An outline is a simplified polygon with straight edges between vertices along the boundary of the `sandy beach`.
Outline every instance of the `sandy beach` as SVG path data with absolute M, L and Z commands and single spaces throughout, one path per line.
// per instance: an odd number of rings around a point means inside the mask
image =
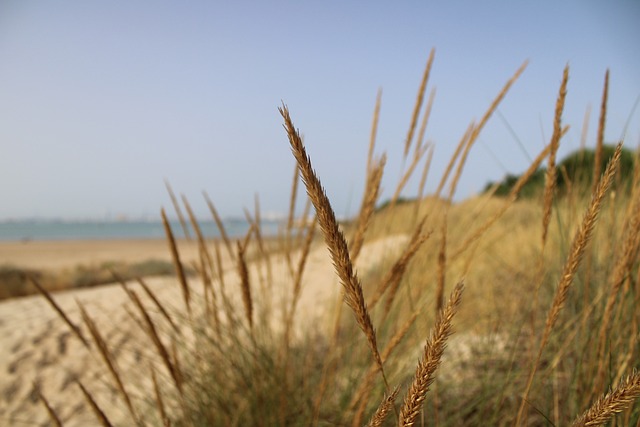
M 87 349 L 41 296 L 30 296 L 0 302 L 0 425 L 48 425 L 49 420 L 38 394 L 38 389 L 46 396 L 66 426 L 96 425 L 95 416 L 84 400 L 76 381 L 81 381 L 110 413 L 113 422 L 127 424 L 128 418 L 101 358 L 95 349 Z M 115 284 L 86 289 L 59 292 L 52 295 L 76 325 L 81 325 L 85 335 L 90 336 L 81 321 L 80 303 L 97 325 L 112 349 L 119 368 L 138 393 L 137 398 L 139 406 L 149 405 L 149 366 L 157 361 L 149 345 L 139 345 L 149 339 L 136 323 L 135 310 L 121 286 Z M 43 269 L 65 269 L 80 264 L 96 264 L 108 261 L 138 262 L 151 258 L 165 260 L 172 259 L 165 240 L 110 240 L 103 241 L 0 242 L 0 264 Z M 325 248 L 319 241 L 310 252 L 298 308 L 300 328 L 315 323 L 328 314 L 325 307 L 335 307 L 334 303 L 324 304 L 329 299 L 339 297 L 340 288 Z M 358 263 L 359 269 L 366 270 L 383 257 L 397 252 L 407 240 L 407 236 L 396 236 L 372 242 L 364 247 Z M 181 291 L 174 278 L 160 277 L 146 280 L 158 299 L 175 313 L 184 313 Z M 275 256 L 270 260 L 276 289 L 274 299 L 290 293 L 291 289 L 287 267 L 282 257 Z M 197 258 L 197 244 L 183 240 L 179 245 L 184 263 Z M 227 289 L 239 289 L 233 263 L 226 257 L 225 277 Z M 250 278 L 257 284 L 264 275 L 264 269 L 255 263 L 249 266 Z M 188 281 L 196 300 L 202 287 L 200 280 L 194 277 Z M 136 290 L 146 306 L 152 304 L 139 286 L 132 283 L 130 288 Z M 234 303 L 240 303 L 240 291 L 230 293 Z
M 20 267 L 42 269 L 60 269 L 76 267 L 78 265 L 86 265 L 99 264 L 111 261 L 120 261 L 130 263 L 154 259 L 170 261 L 171 257 L 166 239 L 118 240 L 80 240 L 38 241 L 22 241 L 0 242 L 0 265 L 7 264 Z M 188 259 L 195 259 L 197 255 L 197 244 L 193 241 L 182 240 L 178 242 L 181 255 Z

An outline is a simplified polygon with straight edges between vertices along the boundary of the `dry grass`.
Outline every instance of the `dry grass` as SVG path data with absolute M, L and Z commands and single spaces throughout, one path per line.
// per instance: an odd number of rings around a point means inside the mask
M 543 200 L 543 221 L 542 244 L 543 251 L 546 243 L 548 228 L 551 217 L 551 210 L 556 184 L 556 154 L 558 150 L 562 131 L 561 119 L 564 108 L 569 72 L 568 64 L 563 71 L 563 78 L 556 103 L 552 138 L 551 136 L 550 149 L 547 171 L 545 177 L 545 184 Z
M 593 193 L 591 202 L 577 231 L 572 243 L 569 256 L 563 269 L 553 300 L 552 304 L 547 316 L 544 329 L 537 356 L 533 364 L 516 421 L 518 425 L 522 419 L 531 386 L 544 349 L 549 339 L 552 330 L 557 321 L 559 314 L 567 299 L 569 287 L 573 282 L 580 262 L 591 239 L 601 207 L 602 201 L 609 187 L 618 168 L 622 146 L 620 143 L 613 158 L 609 163 L 602 179 Z
M 424 95 L 434 58 L 432 50 L 421 83 L 404 146 L 403 173 L 388 207 L 376 210 L 386 155 L 374 155 L 382 92 L 375 105 L 362 202 L 353 222 L 339 224 L 286 105 L 279 108 L 295 162 L 287 225 L 275 242 L 262 239 L 258 199 L 253 213 L 245 212 L 252 228 L 245 237 L 228 236 L 210 197 L 204 197 L 223 237 L 218 241 L 207 241 L 186 198 L 182 200 L 199 244 L 198 278 L 188 277 L 163 209 L 162 214 L 175 267 L 182 308 L 169 305 L 143 282 L 123 284 L 133 322 L 126 327 L 143 331 L 138 346 L 150 349 L 148 382 L 128 386 L 127 365 L 81 304 L 81 326 L 77 326 L 45 289 L 40 290 L 80 340 L 88 333 L 92 338 L 91 350 L 100 357 L 129 418 L 146 425 L 364 425 L 376 426 L 399 425 L 598 425 L 613 419 L 616 425 L 634 425 L 640 419 L 638 373 L 640 316 L 637 305 L 640 288 L 640 189 L 613 197 L 606 192 L 616 173 L 621 144 L 588 201 L 572 193 L 562 198 L 554 191 L 558 142 L 569 128 L 561 122 L 570 74 L 565 68 L 555 107 L 554 130 L 550 143 L 539 153 L 505 199 L 485 195 L 454 203 L 454 196 L 473 144 L 503 98 L 524 70 L 526 63 L 507 81 L 478 123 L 470 125 L 452 156 L 432 198 L 422 196 L 434 146 L 423 142 L 435 92 L 423 108 Z M 326 299 L 303 300 L 311 271 L 318 268 L 318 225 L 340 286 L 340 303 L 332 301 L 333 290 L 325 292 Z M 545 191 L 530 201 L 518 199 L 519 191 L 548 157 Z M 416 200 L 409 203 L 393 203 L 400 197 L 428 150 Z M 83 377 L 82 393 L 101 425 L 109 425 L 109 411 L 87 391 L 94 389 Z M 300 176 L 309 199 L 299 222 L 295 216 Z M 404 243 L 371 261 L 372 248 L 393 239 Z M 308 312 L 312 306 L 324 306 L 325 317 L 315 318 L 300 309 L 302 303 Z M 604 129 L 608 77 L 606 73 L 600 129 Z M 222 245 L 227 249 L 232 265 L 222 265 Z M 322 276 L 322 288 L 331 289 L 331 281 Z M 50 415 L 54 408 L 40 395 Z M 464 279 L 465 305 L 460 307 Z
M 587 411 L 574 421 L 573 426 L 598 426 L 602 425 L 610 419 L 614 414 L 622 412 L 632 404 L 640 395 L 640 373 L 634 372 L 619 383 L 616 389 L 600 397 Z
M 452 321 L 455 314 L 461 301 L 464 286 L 460 283 L 456 287 L 453 292 L 449 301 L 437 318 L 434 328 L 424 347 L 424 353 L 422 358 L 418 363 L 413 381 L 406 394 L 401 412 L 399 425 L 402 427 L 407 426 L 413 426 L 420 411 L 426 394 L 434 380 L 434 374 L 440 363 L 443 355 L 447 340 L 452 332 Z
M 340 229 L 333 210 L 320 181 L 314 171 L 301 139 L 293 124 L 287 108 L 284 106 L 279 110 L 285 122 L 285 126 L 293 154 L 296 159 L 303 181 L 307 188 L 307 192 L 316 210 L 317 220 L 323 233 L 325 241 L 331 256 L 336 272 L 344 288 L 344 301 L 351 308 L 358 324 L 365 335 L 373 356 L 388 387 L 381 358 L 378 348 L 376 334 L 365 302 L 361 283 L 355 271 L 349 253 L 346 240 Z

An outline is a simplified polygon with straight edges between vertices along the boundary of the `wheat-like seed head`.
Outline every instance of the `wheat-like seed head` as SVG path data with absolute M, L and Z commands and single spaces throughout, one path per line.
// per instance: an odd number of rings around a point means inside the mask
M 351 309 L 359 326 L 365 334 L 374 358 L 384 378 L 384 372 L 377 345 L 376 334 L 368 311 L 365 302 L 361 284 L 359 279 L 353 268 L 345 238 L 340 229 L 331 205 L 322 185 L 314 170 L 298 132 L 295 128 L 289 114 L 287 107 L 283 105 L 279 110 L 285 122 L 284 126 L 287 132 L 293 155 L 296 159 L 308 194 L 316 210 L 318 222 L 323 233 L 326 244 L 328 248 L 337 274 L 344 288 L 344 301 Z
M 580 227 L 574 239 L 569 257 L 566 263 L 559 282 L 551 309 L 548 315 L 543 336 L 542 343 L 544 345 L 557 318 L 561 308 L 566 300 L 569 287 L 572 282 L 587 245 L 590 240 L 595 226 L 602 201 L 609 187 L 618 168 L 620 158 L 622 149 L 622 144 L 618 144 L 614 155 L 609 163 L 601 181 L 592 197 L 591 203 L 586 212 Z
M 526 403 L 541 356 L 562 308 L 567 298 L 569 288 L 572 283 L 579 264 L 584 254 L 586 247 L 590 240 L 596 223 L 603 199 L 609 187 L 618 168 L 623 144 L 619 143 L 595 191 L 573 240 L 569 255 L 563 269 L 554 297 L 552 304 L 546 319 L 544 332 L 540 343 L 537 357 L 530 372 L 516 420 L 516 425 L 520 425 L 523 418 Z
M 390 394 L 383 399 L 370 421 L 367 425 L 367 427 L 380 427 L 392 409 L 396 398 L 399 392 L 399 387 L 396 387 Z
M 426 131 L 427 126 L 430 116 L 434 100 L 435 99 L 436 89 L 432 87 L 423 116 L 418 134 L 415 151 L 416 153 L 420 151 L 424 142 L 424 138 Z
M 609 79 L 609 69 L 606 70 L 601 105 L 598 128 L 595 153 L 594 158 L 593 185 L 594 192 L 600 178 L 601 165 L 604 140 L 604 136 L 606 120 L 608 93 Z
M 375 205 L 378 199 L 381 190 L 380 186 L 386 161 L 386 157 L 384 154 L 380 159 L 373 164 L 368 174 L 366 182 L 364 195 L 360 212 L 358 216 L 356 229 L 352 241 L 350 253 L 352 262 L 355 263 L 364 242 L 364 237 L 375 209 Z
M 434 47 L 431 51 L 424 71 L 413 112 L 410 125 L 405 143 L 404 154 L 405 160 L 408 155 L 417 123 L 418 118 L 422 104 L 427 84 L 429 77 L 435 54 L 435 50 Z
M 543 224 L 542 245 L 543 251 L 545 246 L 547 238 L 548 228 L 550 222 L 552 202 L 554 193 L 556 186 L 556 154 L 559 147 L 560 138 L 562 134 L 561 121 L 566 95 L 566 90 L 569 73 L 568 64 L 564 69 L 562 82 L 559 91 L 556 103 L 553 130 L 550 145 L 550 153 L 548 159 L 548 166 L 546 174 L 543 201 Z
M 600 426 L 607 422 L 615 413 L 619 413 L 623 411 L 633 403 L 640 395 L 640 373 L 634 371 L 633 373 L 621 381 L 615 389 L 602 396 L 586 411 L 572 423 L 572 427 Z
M 253 308 L 249 278 L 248 269 L 245 257 L 245 247 L 239 240 L 237 243 L 237 268 L 240 281 L 243 302 L 245 309 L 245 314 L 250 328 L 253 328 Z
M 377 93 L 376 100 L 372 122 L 372 125 L 370 135 L 370 140 L 367 157 L 367 166 L 366 170 L 367 176 L 370 174 L 373 163 L 373 156 L 377 134 L 378 125 L 382 94 L 382 89 L 380 88 Z
M 618 295 L 627 274 L 631 270 L 640 245 L 640 192 L 636 192 L 630 205 L 634 208 L 627 212 L 628 217 L 623 228 L 623 236 L 625 236 L 621 248 L 621 254 L 615 264 L 609 283 L 610 288 L 602 318 L 598 340 L 598 350 L 599 358 L 598 369 L 594 386 L 597 390 L 601 388 L 605 378 L 606 364 L 607 359 L 605 351 L 610 322 L 612 318 L 613 310 Z
M 424 401 L 426 393 L 434 380 L 434 374 L 440 363 L 445 348 L 446 342 L 452 331 L 452 320 L 460 303 L 464 287 L 461 281 L 456 286 L 447 304 L 441 312 L 436 320 L 434 327 L 424 347 L 424 352 L 422 357 L 418 363 L 413 381 L 405 397 L 403 406 L 401 410 L 399 426 L 403 427 L 413 425 L 418 415 Z

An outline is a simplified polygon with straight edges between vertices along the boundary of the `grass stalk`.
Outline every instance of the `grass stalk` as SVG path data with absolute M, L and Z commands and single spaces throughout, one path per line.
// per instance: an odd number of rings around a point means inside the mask
M 351 426 L 356 427 L 362 425 L 362 421 L 367 404 L 369 395 L 370 395 L 377 370 L 377 366 L 373 363 L 365 374 L 352 397 L 349 407 L 349 412 L 357 407 L 355 415 Z M 418 311 L 415 311 L 396 332 L 386 345 L 381 355 L 383 362 L 386 362 L 394 351 L 404 339 L 408 332 L 415 322 L 419 313 Z
M 388 289 L 392 289 L 390 293 L 395 293 L 395 289 L 404 275 L 410 262 L 421 246 L 429 237 L 432 233 L 424 234 L 422 232 L 425 223 L 424 219 L 416 228 L 407 245 L 392 267 L 380 281 L 368 303 L 369 308 L 372 310 L 383 296 Z M 393 300 L 393 297 L 388 297 L 389 300 Z
M 382 94 L 382 90 L 383 89 L 379 88 L 377 93 L 376 100 L 372 122 L 370 134 L 370 139 L 367 157 L 367 164 L 366 173 L 368 177 L 370 175 L 373 164 L 373 156 L 377 135 L 377 131 L 378 127 L 381 104 Z
M 161 215 L 167 239 L 179 282 L 183 295 L 183 299 L 189 315 L 191 315 L 191 307 L 190 300 L 191 298 L 190 291 L 183 266 L 180 257 L 176 242 L 164 209 L 161 209 Z
M 136 424 L 141 425 L 140 418 L 135 410 L 128 392 L 125 387 L 121 376 L 116 367 L 115 361 L 111 352 L 98 327 L 88 314 L 82 304 L 78 301 L 77 303 L 81 313 L 82 318 L 90 333 L 96 346 L 116 385 L 116 388 L 125 402 L 127 408 L 133 419 Z
M 604 424 L 616 414 L 622 412 L 634 402 L 640 395 L 640 373 L 634 371 L 633 373 L 622 380 L 615 389 L 603 395 L 595 401 L 591 407 L 587 410 L 572 423 L 572 427 L 576 427 L 599 426 Z
M 600 178 L 603 151 L 604 137 L 606 122 L 607 105 L 608 97 L 609 75 L 609 70 L 607 69 L 605 76 L 600 112 L 594 160 L 593 183 L 594 191 Z
M 614 155 L 607 166 L 604 174 L 596 189 L 578 230 L 575 235 L 569 255 L 563 269 L 545 324 L 545 328 L 540 342 L 537 356 L 531 369 L 516 420 L 516 425 L 519 426 L 523 420 L 527 400 L 542 354 L 562 308 L 567 298 L 568 291 L 584 253 L 587 245 L 590 240 L 596 223 L 603 199 L 609 187 L 618 168 L 622 148 L 622 144 L 618 144 Z
M 548 165 L 545 177 L 545 183 L 543 199 L 543 216 L 542 239 L 542 251 L 543 253 L 546 243 L 551 214 L 552 203 L 556 186 L 556 154 L 558 150 L 562 131 L 562 126 L 561 122 L 567 90 L 566 90 L 569 74 L 569 66 L 567 65 L 564 70 L 562 80 L 557 99 L 555 109 L 555 113 L 553 127 L 553 132 L 550 143 L 550 151 L 548 159 Z
M 322 185 L 314 171 L 301 139 L 291 120 L 287 107 L 283 105 L 279 110 L 285 122 L 285 126 L 293 154 L 299 166 L 309 196 L 316 210 L 319 225 L 322 231 L 337 274 L 344 288 L 344 301 L 351 308 L 357 323 L 364 333 L 374 358 L 385 381 L 385 386 L 389 388 L 378 348 L 376 334 L 364 298 L 362 286 L 351 261 L 346 240 L 340 229 L 331 205 Z
M 229 238 L 223 223 L 213 203 L 207 193 L 203 191 L 203 195 L 210 211 L 213 217 L 229 255 L 231 259 L 235 259 L 235 253 L 232 247 L 231 242 Z
M 39 399 L 45 407 L 48 415 L 51 422 L 54 427 L 62 427 L 63 425 L 58 415 L 51 405 L 45 397 L 40 389 L 39 385 L 35 384 L 33 386 L 37 393 Z
M 251 289 L 247 264 L 245 255 L 246 247 L 241 241 L 237 241 L 237 269 L 240 282 L 242 297 L 245 310 L 245 315 L 250 329 L 253 329 L 253 307 L 251 293 Z
M 77 381 L 77 384 L 81 391 L 85 399 L 89 404 L 93 411 L 101 426 L 106 427 L 112 427 L 113 425 L 108 418 L 104 412 L 97 403 L 91 394 L 84 386 L 80 381 Z
M 55 301 L 51 295 L 39 282 L 36 278 L 30 275 L 29 278 L 32 283 L 40 293 L 69 327 L 74 334 L 83 344 L 87 349 L 90 349 L 90 345 L 82 333 L 79 327 L 70 320 L 66 313 Z
M 159 300 L 146 283 L 142 278 L 138 278 L 137 281 L 148 296 L 162 315 L 167 321 L 175 332 L 179 334 L 180 330 L 175 322 L 164 306 Z
M 181 209 L 178 201 L 176 197 L 168 180 L 165 179 L 165 185 L 170 197 L 172 204 L 177 215 L 184 234 L 187 240 L 191 240 L 191 236 L 187 225 Z
M 426 88 L 433 62 L 435 55 L 435 49 L 431 49 L 424 71 L 414 107 L 409 128 L 405 142 L 404 153 L 404 158 L 406 159 L 409 153 L 416 127 L 419 115 L 422 105 Z
M 171 423 L 166 410 L 164 402 L 159 386 L 156 374 L 152 364 L 150 366 L 150 372 L 152 380 L 154 391 L 154 395 L 156 403 L 159 413 L 161 419 L 164 427 L 169 427 Z
M 125 291 L 140 313 L 144 321 L 145 330 L 155 347 L 170 375 L 174 381 L 176 388 L 182 396 L 184 392 L 182 380 L 181 381 L 182 376 L 174 360 L 172 360 L 167 349 L 163 343 L 153 320 L 139 298 L 136 292 L 124 286 Z
M 375 205 L 379 197 L 381 188 L 380 187 L 384 168 L 386 161 L 386 156 L 384 155 L 372 165 L 367 177 L 364 194 L 356 227 L 350 250 L 351 260 L 355 263 L 362 248 L 366 232 L 370 223 L 372 216 L 375 210 Z
M 381 426 L 393 408 L 395 400 L 399 392 L 399 387 L 396 387 L 389 395 L 384 397 L 382 401 L 367 425 L 367 427 L 377 427 Z
M 435 379 L 434 374 L 440 364 L 442 356 L 444 352 L 447 340 L 452 332 L 452 320 L 461 301 L 464 286 L 461 281 L 456 286 L 447 304 L 437 318 L 433 329 L 424 347 L 423 355 L 419 361 L 415 372 L 414 379 L 407 392 L 401 411 L 399 425 L 402 427 L 414 425 L 416 419 L 419 414 L 427 392 Z

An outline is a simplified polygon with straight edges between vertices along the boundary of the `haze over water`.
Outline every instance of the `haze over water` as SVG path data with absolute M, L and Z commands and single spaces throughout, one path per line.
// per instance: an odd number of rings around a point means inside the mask
M 35 220 L 22 220 L 18 221 L 0 221 L 0 241 L 62 240 L 109 239 L 165 239 L 166 235 L 162 222 L 156 220 L 142 221 L 67 221 L 55 220 L 51 221 Z M 235 238 L 244 236 L 248 232 L 250 225 L 245 219 L 230 219 L 224 221 L 225 230 L 229 237 Z M 220 238 L 220 233 L 214 221 L 201 221 L 199 225 L 205 238 Z M 263 220 L 261 224 L 261 231 L 264 236 L 276 235 L 283 222 L 272 220 Z M 178 221 L 171 221 L 171 228 L 176 238 L 185 238 L 182 227 Z M 193 238 L 195 234 L 192 227 L 188 225 L 189 235 Z

